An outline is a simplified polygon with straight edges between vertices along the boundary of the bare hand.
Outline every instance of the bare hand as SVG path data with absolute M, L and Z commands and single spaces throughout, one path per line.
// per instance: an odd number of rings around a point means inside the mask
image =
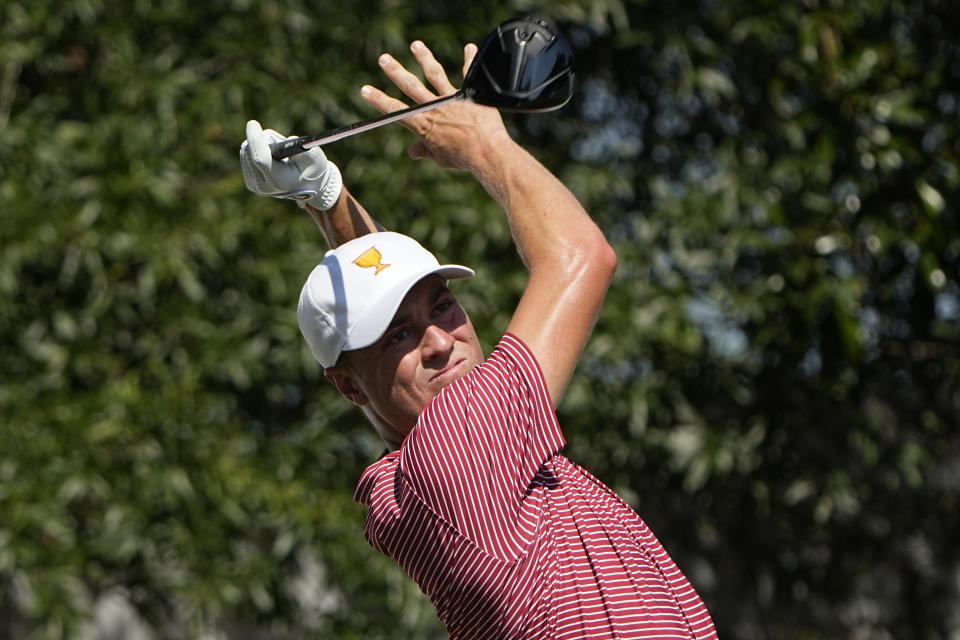
M 509 141 L 509 137 L 498 110 L 463 100 L 401 120 L 401 124 L 418 135 L 421 139 L 412 145 L 409 152 L 412 158 L 431 158 L 441 167 L 482 172 L 485 150 L 491 146 Z M 433 91 L 389 54 L 381 55 L 378 62 L 386 74 L 404 94 L 417 103 L 424 103 L 456 92 L 443 67 L 421 41 L 414 41 L 410 47 Z M 381 90 L 367 85 L 361 89 L 361 96 L 381 113 L 393 112 L 407 107 L 405 103 L 389 96 Z M 464 76 L 478 50 L 475 44 L 469 44 L 464 47 L 464 63 L 462 71 Z

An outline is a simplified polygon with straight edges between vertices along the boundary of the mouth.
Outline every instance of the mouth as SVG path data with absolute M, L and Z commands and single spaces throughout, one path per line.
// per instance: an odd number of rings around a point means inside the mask
M 459 358 L 433 375 L 430 379 L 430 383 L 438 383 L 443 387 L 462 376 L 465 372 L 466 358 Z

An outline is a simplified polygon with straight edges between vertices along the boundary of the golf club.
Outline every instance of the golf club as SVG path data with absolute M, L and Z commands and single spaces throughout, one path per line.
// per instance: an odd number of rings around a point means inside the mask
M 461 88 L 452 95 L 310 136 L 304 136 L 271 144 L 272 156 L 278 160 L 301 153 L 313 147 L 322 145 L 460 100 L 470 100 L 478 104 L 494 107 L 506 112 L 544 112 L 558 109 L 569 101 L 574 89 L 573 54 L 568 41 L 554 28 L 542 20 L 526 17 L 518 17 L 502 23 L 485 38 L 468 70 Z

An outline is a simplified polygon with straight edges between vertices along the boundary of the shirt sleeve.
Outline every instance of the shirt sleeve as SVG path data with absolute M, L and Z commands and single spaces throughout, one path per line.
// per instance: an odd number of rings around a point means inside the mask
M 447 523 L 494 555 L 510 559 L 521 553 L 535 526 L 537 514 L 531 512 L 530 497 L 536 484 L 545 482 L 543 467 L 565 444 L 540 367 L 531 351 L 519 338 L 507 333 L 488 359 L 462 379 L 445 388 L 426 408 L 401 448 L 400 466 L 409 487 Z

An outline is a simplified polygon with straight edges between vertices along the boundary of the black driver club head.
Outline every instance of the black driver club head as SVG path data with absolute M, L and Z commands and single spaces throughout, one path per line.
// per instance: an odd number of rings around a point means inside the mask
M 466 97 L 477 103 L 509 112 L 543 112 L 560 108 L 570 100 L 574 89 L 573 54 L 571 46 L 564 36 L 548 23 L 535 18 L 518 17 L 503 22 L 489 34 L 480 47 L 465 77 L 462 90 Z
M 318 134 L 274 142 L 269 146 L 276 161 L 305 151 L 310 148 L 331 142 L 445 105 L 453 101 L 466 99 L 507 112 L 544 112 L 558 109 L 568 102 L 574 90 L 573 53 L 569 42 L 552 26 L 541 20 L 525 17 L 517 17 L 502 23 L 489 34 L 481 45 L 465 76 L 462 88 L 454 94 L 367 120 L 347 125 Z

